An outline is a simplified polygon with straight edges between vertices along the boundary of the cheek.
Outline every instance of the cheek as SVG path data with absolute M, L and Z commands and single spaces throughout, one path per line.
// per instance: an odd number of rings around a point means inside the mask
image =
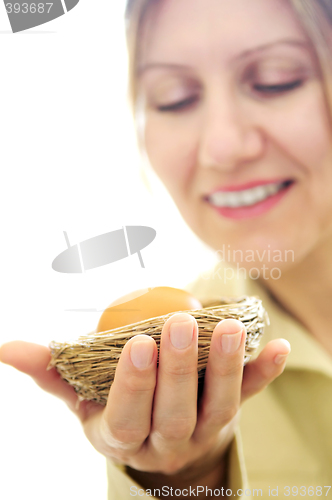
M 144 136 L 146 152 L 152 168 L 172 195 L 178 193 L 183 194 L 185 190 L 189 188 L 194 173 L 195 145 L 195 140 L 191 131 L 190 126 L 186 123 L 180 123 L 176 120 L 162 116 L 159 120 L 158 115 L 147 113 Z
M 279 125 L 274 129 L 276 137 L 280 139 L 279 145 L 287 155 L 298 167 L 302 188 L 302 193 L 305 198 L 305 204 L 318 224 L 327 218 L 331 220 L 332 198 L 332 157 L 331 126 L 329 120 L 329 113 L 320 84 L 321 83 L 314 81 L 302 95 L 300 106 L 300 95 L 297 105 L 290 107 L 285 121 L 286 110 L 283 116 L 283 127 L 281 123 L 281 115 Z
M 279 142 L 278 146 L 291 158 L 298 164 L 302 166 L 306 171 L 316 169 L 325 162 L 330 151 L 331 143 L 331 135 L 330 126 L 327 109 L 320 83 L 316 81 L 308 85 L 304 91 L 295 99 L 289 102 L 287 107 L 283 107 L 275 113 L 273 122 L 270 122 L 269 130 L 273 126 L 273 132 L 272 136 Z
M 313 82 L 295 99 L 289 102 L 288 106 L 279 110 L 274 115 L 269 127 L 270 135 L 283 155 L 285 160 L 291 160 L 291 165 L 295 166 L 294 175 L 299 182 L 291 202 L 290 209 L 293 215 L 293 220 L 297 222 L 293 225 L 289 220 L 288 225 L 298 237 L 304 250 L 307 244 L 318 240 L 325 235 L 332 233 L 332 156 L 331 127 L 329 119 L 329 111 L 319 82 Z

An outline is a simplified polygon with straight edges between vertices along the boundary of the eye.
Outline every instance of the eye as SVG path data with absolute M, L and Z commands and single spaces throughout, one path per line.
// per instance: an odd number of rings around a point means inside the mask
M 159 106 L 157 108 L 158 111 L 162 112 L 166 112 L 179 111 L 187 108 L 197 100 L 197 96 L 193 96 L 186 99 L 172 104 Z
M 288 82 L 283 84 L 267 85 L 262 85 L 258 84 L 254 85 L 254 90 L 255 90 L 264 94 L 271 95 L 277 94 L 285 92 L 290 91 L 301 86 L 304 82 L 303 80 L 294 80 L 296 81 Z

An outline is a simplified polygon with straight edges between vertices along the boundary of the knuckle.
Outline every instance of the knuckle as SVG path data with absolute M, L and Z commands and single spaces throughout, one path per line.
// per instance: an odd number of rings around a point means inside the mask
M 144 441 L 148 435 L 148 431 L 147 431 L 142 428 L 131 428 L 119 426 L 112 430 L 112 435 L 114 440 L 118 443 L 124 445 L 130 445 L 132 446 L 140 443 Z
M 125 450 L 114 449 L 109 447 L 107 451 L 103 451 L 102 454 L 106 456 L 107 458 L 111 459 L 112 462 L 116 464 L 129 464 L 131 457 L 130 453 L 129 453 Z
M 238 407 L 234 405 L 228 405 L 230 406 L 225 406 L 221 409 L 212 411 L 208 414 L 204 416 L 204 421 L 205 419 L 207 425 L 214 427 L 223 427 L 234 419 L 238 412 Z
M 213 375 L 219 377 L 224 377 L 233 378 L 237 377 L 242 373 L 243 367 L 243 358 L 241 357 L 240 359 L 236 359 L 224 360 L 220 363 L 212 364 L 211 369 Z
M 165 375 L 170 378 L 176 378 L 177 382 L 181 381 L 185 382 L 193 378 L 193 376 L 197 376 L 197 365 L 192 363 L 183 363 L 169 362 L 164 369 Z
M 196 423 L 196 418 L 176 418 L 168 421 L 167 422 L 163 421 L 159 427 L 161 430 L 155 433 L 158 439 L 168 444 L 174 442 L 189 439 L 193 433 Z
M 104 419 L 101 423 L 101 434 L 103 438 L 107 445 L 114 449 L 123 450 L 133 446 L 141 444 L 145 440 L 149 433 L 149 429 L 145 428 L 141 426 L 135 428 L 131 427 L 132 422 L 128 423 L 127 427 L 125 421 L 120 424 L 116 424 L 111 427 Z
M 147 376 L 141 377 L 136 374 L 127 375 L 126 379 L 122 382 L 123 392 L 128 394 L 132 394 L 143 393 L 141 394 L 152 392 L 155 388 L 155 376 Z
M 255 363 L 254 368 L 255 366 L 255 370 L 258 375 L 260 380 L 259 389 L 264 388 L 271 383 L 276 376 L 275 372 L 271 373 L 271 367 L 268 365 L 264 363 L 259 363 L 257 358 L 253 363 Z
M 168 454 L 163 462 L 162 467 L 163 474 L 168 475 L 172 475 L 176 474 L 183 469 L 186 464 L 181 456 L 180 458 L 177 452 L 177 454 L 173 453 L 174 454 Z
M 173 475 L 179 472 L 179 470 L 183 467 L 178 465 L 177 460 L 174 460 L 174 462 L 170 462 L 164 466 L 163 471 L 164 474 L 167 475 Z

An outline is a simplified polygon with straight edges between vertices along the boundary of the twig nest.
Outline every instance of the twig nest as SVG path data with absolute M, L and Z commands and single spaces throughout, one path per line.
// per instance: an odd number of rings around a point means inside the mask
M 152 318 L 103 332 L 90 334 L 80 337 L 76 342 L 61 342 L 52 341 L 49 346 L 51 350 L 51 358 L 47 370 L 55 367 L 63 379 L 73 386 L 80 400 L 92 400 L 102 405 L 106 405 L 108 394 L 113 381 L 119 357 L 124 346 L 129 339 L 138 334 L 150 335 L 155 340 L 159 350 L 160 339 L 162 328 L 165 322 L 174 312 Z M 197 321 L 199 329 L 198 344 L 198 377 L 201 382 L 204 377 L 211 339 L 214 328 L 221 320 L 230 318 L 239 320 L 245 325 L 247 334 L 246 338 L 244 364 L 245 365 L 259 345 L 260 339 L 263 334 L 265 325 L 269 324 L 268 316 L 262 305 L 261 300 L 257 297 L 242 296 L 238 298 L 227 298 L 223 297 L 201 309 L 178 311 L 191 314 Z

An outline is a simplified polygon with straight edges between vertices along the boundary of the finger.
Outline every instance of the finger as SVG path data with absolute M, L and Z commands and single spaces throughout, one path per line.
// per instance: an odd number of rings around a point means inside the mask
M 195 428 L 197 416 L 197 385 L 198 377 L 197 370 L 198 348 L 198 327 L 195 318 L 187 313 L 174 313 L 165 323 L 162 331 L 159 358 L 158 378 L 154 402 L 153 421 L 150 438 L 151 442 L 155 449 L 162 453 L 164 449 L 179 448 L 183 442 L 188 441 Z
M 223 427 L 224 427 L 233 419 L 239 410 L 243 369 L 245 338 L 246 337 L 245 326 L 240 321 L 233 319 L 225 319 L 217 324 L 213 332 L 204 382 L 204 387 L 199 409 L 197 426 L 193 437 L 196 441 L 203 442 L 209 441 L 217 435 Z
M 46 369 L 51 357 L 51 352 L 48 347 L 23 341 L 13 341 L 2 345 L 0 349 L 0 361 L 4 363 L 12 366 L 18 370 L 32 377 L 37 384 L 44 390 L 62 399 L 73 407 L 77 401 L 77 396 L 73 388 L 62 379 L 55 368 L 48 371 Z
M 106 407 L 103 413 L 100 427 L 101 439 L 109 447 L 119 452 L 124 451 L 127 456 L 137 452 L 148 435 L 150 431 L 153 397 L 156 383 L 157 361 L 157 347 L 153 338 L 146 335 L 136 335 L 126 343 L 121 354 L 116 370 L 114 381 L 110 390 Z
M 78 397 L 73 387 L 63 380 L 55 368 L 53 368 L 47 371 L 46 369 L 51 358 L 51 352 L 48 347 L 23 341 L 12 341 L 2 345 L 0 349 L 0 361 L 13 367 L 31 377 L 39 387 L 64 401 L 77 417 L 82 420 L 100 406 L 92 402 L 84 401 L 78 407 Z
M 271 341 L 267 344 L 256 359 L 248 363 L 245 367 L 242 388 L 242 396 L 241 400 L 243 403 L 246 399 L 262 390 L 283 372 L 286 363 L 287 357 L 291 349 L 289 342 L 284 339 L 276 339 Z

